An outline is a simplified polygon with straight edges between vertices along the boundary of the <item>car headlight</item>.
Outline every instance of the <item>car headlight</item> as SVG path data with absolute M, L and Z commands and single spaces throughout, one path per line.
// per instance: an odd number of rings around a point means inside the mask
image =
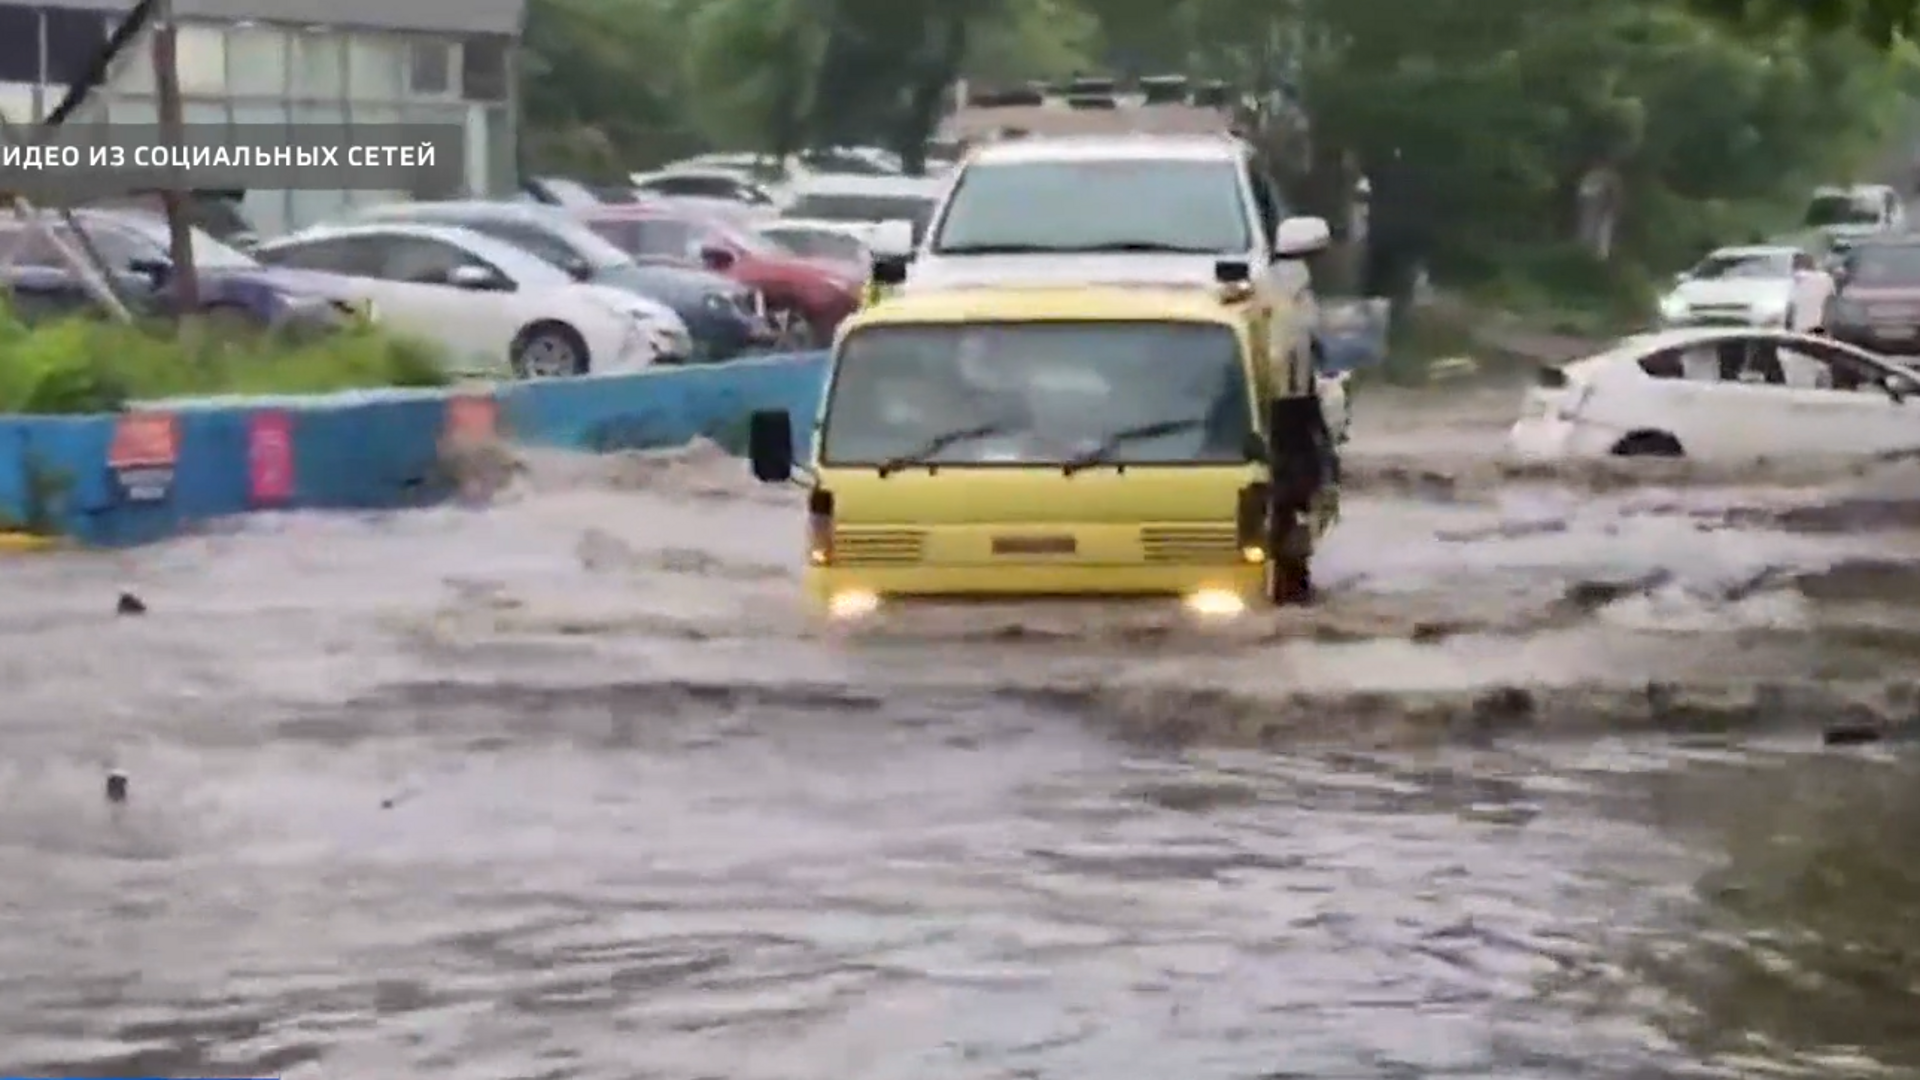
M 1660 309 L 1662 316 L 1668 319 L 1676 319 L 1685 317 L 1689 311 L 1689 306 L 1684 299 L 1676 294 L 1669 294 L 1660 300 Z

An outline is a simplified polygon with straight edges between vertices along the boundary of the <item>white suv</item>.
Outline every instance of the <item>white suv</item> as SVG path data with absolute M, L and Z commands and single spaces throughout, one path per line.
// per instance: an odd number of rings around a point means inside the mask
M 1247 262 L 1255 284 L 1287 317 L 1273 320 L 1278 355 L 1307 356 L 1319 315 L 1305 259 L 1329 244 L 1329 227 L 1322 218 L 1291 216 L 1245 141 L 1225 135 L 1019 138 L 986 145 L 958 168 L 917 249 L 895 229 L 872 240 L 876 252 L 910 259 L 902 289 L 945 288 L 1022 281 L 1055 284 L 1212 284 L 1221 261 Z

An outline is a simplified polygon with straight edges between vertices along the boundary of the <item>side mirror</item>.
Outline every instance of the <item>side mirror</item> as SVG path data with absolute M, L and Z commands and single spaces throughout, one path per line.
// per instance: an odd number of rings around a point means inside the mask
M 593 267 L 582 259 L 575 259 L 567 262 L 564 267 L 564 271 L 576 282 L 586 282 L 593 277 Z
M 1883 384 L 1885 390 L 1890 398 L 1896 403 L 1903 403 L 1909 398 L 1920 393 L 1920 380 L 1900 375 L 1887 376 Z
M 501 284 L 498 275 L 489 268 L 472 264 L 455 267 L 447 276 L 447 284 L 457 288 L 478 291 L 487 291 L 499 289 Z
M 868 237 L 867 245 L 876 258 L 890 258 L 905 259 L 911 255 L 915 246 L 912 222 L 903 220 L 890 220 L 877 223 Z
M 1274 256 L 1279 259 L 1301 259 L 1324 251 L 1331 242 L 1330 228 L 1325 219 L 1319 217 L 1301 216 L 1286 219 L 1277 227 L 1274 238 Z
M 171 277 L 172 265 L 168 259 L 157 257 L 142 257 L 129 260 L 128 267 L 129 271 L 148 277 L 157 285 Z
M 732 268 L 736 261 L 736 254 L 728 248 L 710 245 L 701 247 L 699 251 L 700 260 L 704 266 L 713 271 L 723 272 Z
M 784 483 L 791 479 L 795 470 L 792 422 L 790 415 L 785 410 L 764 410 L 752 413 L 749 420 L 748 445 L 748 457 L 754 477 L 764 483 Z

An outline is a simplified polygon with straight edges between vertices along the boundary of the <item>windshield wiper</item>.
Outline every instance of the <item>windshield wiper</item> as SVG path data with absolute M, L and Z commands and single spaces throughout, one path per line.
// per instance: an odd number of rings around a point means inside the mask
M 1206 419 L 1196 417 L 1143 424 L 1114 431 L 1105 437 L 1099 445 L 1066 461 L 1062 466 L 1063 475 L 1070 475 L 1107 461 L 1115 451 L 1128 442 L 1151 439 L 1203 427 Z
M 953 446 L 964 442 L 1006 434 L 1012 430 L 1011 425 L 1001 422 L 994 422 L 946 432 L 929 440 L 915 451 L 890 458 L 879 465 L 876 470 L 881 478 L 908 467 L 925 463 L 930 458 Z

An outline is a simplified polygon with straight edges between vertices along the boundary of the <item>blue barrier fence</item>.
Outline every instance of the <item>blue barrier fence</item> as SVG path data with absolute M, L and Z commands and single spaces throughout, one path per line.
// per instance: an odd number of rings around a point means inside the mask
M 672 447 L 702 436 L 728 438 L 751 410 L 778 408 L 793 413 L 797 439 L 812 431 L 827 363 L 823 352 L 718 365 L 446 391 L 366 391 L 321 397 L 239 398 L 159 402 L 111 415 L 79 417 L 0 417 L 0 528 L 49 528 L 91 544 L 124 545 L 164 539 L 191 522 L 262 509 L 390 509 L 431 503 L 447 496 L 454 486 L 443 465 L 449 441 L 502 435 L 522 443 L 599 452 Z

